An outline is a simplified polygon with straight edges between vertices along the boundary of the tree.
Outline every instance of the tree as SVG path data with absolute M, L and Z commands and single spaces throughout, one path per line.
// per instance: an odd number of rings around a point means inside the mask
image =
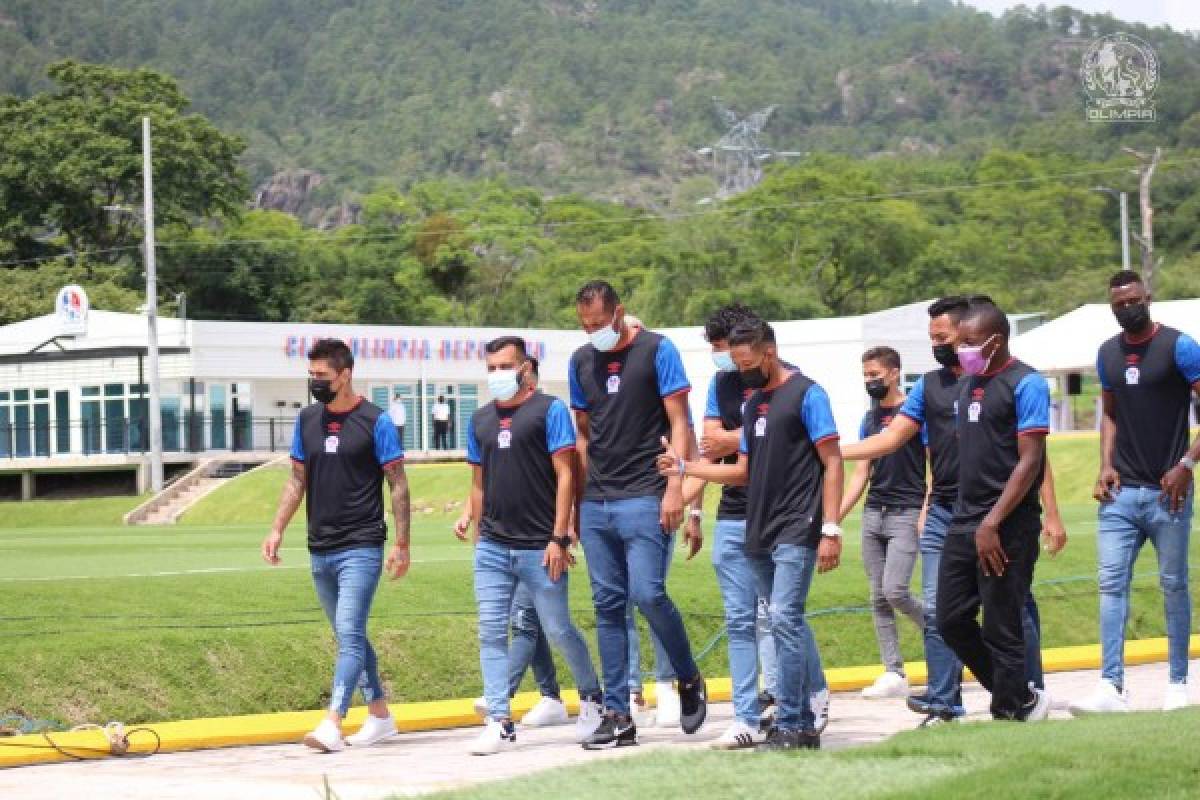
M 84 265 L 96 261 L 112 263 L 136 251 L 140 225 L 136 215 L 106 211 L 113 207 L 139 207 L 143 201 L 142 116 L 150 116 L 154 150 L 155 217 L 159 226 L 186 226 L 196 219 L 216 215 L 237 216 L 244 203 L 248 189 L 236 161 L 245 147 L 239 138 L 220 133 L 204 116 L 185 113 L 188 102 L 172 78 L 147 69 L 130 70 L 65 61 L 52 65 L 47 74 L 57 85 L 54 90 L 24 99 L 0 97 L 0 235 L 9 238 L 14 252 L 23 255 L 63 254 Z

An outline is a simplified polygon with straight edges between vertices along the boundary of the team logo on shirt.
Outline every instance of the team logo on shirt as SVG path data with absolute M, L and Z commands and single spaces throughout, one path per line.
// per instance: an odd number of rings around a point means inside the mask
M 325 453 L 330 454 L 337 454 L 339 443 L 339 436 L 335 434 L 326 436 L 324 441 Z
M 510 418 L 500 419 L 500 429 L 497 436 L 497 446 L 502 449 L 507 449 L 511 447 L 512 439 L 512 433 L 511 429 L 512 421 Z
M 621 363 L 617 361 L 607 363 L 607 368 L 609 375 L 607 379 L 606 386 L 608 394 L 618 394 L 620 386 L 620 377 Z
M 1125 383 L 1130 386 L 1138 385 L 1140 380 L 1140 370 L 1139 366 L 1140 358 L 1137 354 L 1131 354 L 1126 357 L 1127 367 L 1125 373 Z
M 757 411 L 759 416 L 756 419 L 754 428 L 756 437 L 760 438 L 765 436 L 767 424 L 767 420 L 766 415 L 769 409 L 769 405 L 765 403 L 758 405 Z
M 982 403 L 985 393 L 982 388 L 977 388 L 972 391 L 972 401 L 968 407 L 968 418 L 970 422 L 975 423 L 979 421 L 982 410 Z

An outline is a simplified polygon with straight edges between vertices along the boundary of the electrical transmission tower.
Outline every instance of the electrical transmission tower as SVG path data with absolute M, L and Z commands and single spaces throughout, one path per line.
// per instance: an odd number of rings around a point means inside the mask
M 722 103 L 718 97 L 712 98 L 719 116 L 729 129 L 715 145 L 696 151 L 701 156 L 711 156 L 715 175 L 719 184 L 717 199 L 722 199 L 736 195 L 753 187 L 761 181 L 763 173 L 763 163 L 774 156 L 799 156 L 804 154 L 792 151 L 777 152 L 762 145 L 761 134 L 776 106 L 770 106 L 759 110 L 743 118 Z

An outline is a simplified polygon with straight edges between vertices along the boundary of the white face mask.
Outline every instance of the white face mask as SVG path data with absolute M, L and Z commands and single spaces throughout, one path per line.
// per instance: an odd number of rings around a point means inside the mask
M 508 369 L 488 372 L 488 386 L 489 392 L 493 398 L 501 402 L 506 402 L 510 400 L 518 393 L 520 386 L 517 376 L 517 370 Z
M 731 356 L 730 351 L 712 351 L 712 357 L 713 363 L 719 371 L 728 372 L 735 370 L 735 365 Z
M 604 352 L 610 351 L 616 346 L 620 339 L 620 333 L 614 329 L 615 317 L 612 321 L 589 335 L 590 343 L 598 350 Z

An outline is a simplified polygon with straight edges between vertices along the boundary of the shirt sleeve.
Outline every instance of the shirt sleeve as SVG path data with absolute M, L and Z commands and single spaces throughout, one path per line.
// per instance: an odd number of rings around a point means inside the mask
M 384 414 L 380 414 L 376 421 L 374 432 L 375 453 L 378 463 L 382 466 L 386 466 L 404 459 L 404 453 L 403 448 L 399 440 L 396 428 L 389 417 Z
M 1044 377 L 1036 372 L 1024 377 L 1017 386 L 1015 394 L 1018 434 L 1044 434 L 1049 432 L 1049 418 L 1050 396 L 1049 387 Z
M 870 417 L 870 413 L 868 411 L 863 417 L 860 423 L 859 432 L 859 439 L 866 439 L 868 435 L 868 425 Z
M 718 401 L 717 384 L 717 376 L 714 376 L 709 385 L 704 415 L 706 419 L 720 419 L 721 415 Z
M 686 375 L 680 355 L 676 347 L 670 339 L 663 337 L 660 341 L 656 354 L 655 361 L 659 392 L 661 397 L 667 397 L 689 391 L 691 387 Z
M 925 412 L 924 401 L 925 397 L 924 376 L 921 376 L 916 382 L 908 394 L 902 407 L 898 413 L 911 419 L 923 427 L 925 422 Z
M 572 359 L 568 367 L 568 378 L 571 407 L 576 410 L 584 411 L 588 411 L 589 407 L 586 395 L 580 382 L 578 376 L 578 364 L 575 359 Z
M 469 464 L 476 465 L 481 465 L 481 456 L 479 442 L 475 430 L 473 415 L 468 422 L 466 435 L 467 449 L 467 460 Z
M 925 447 L 929 447 L 929 442 L 928 427 L 926 423 L 922 423 L 920 429 L 920 435 L 922 443 Z
M 811 440 L 816 445 L 826 440 L 839 438 L 828 395 L 824 389 L 818 384 L 813 384 L 805 394 L 801 407 L 800 413 Z
M 748 444 L 745 426 L 741 430 L 741 435 L 739 449 L 739 453 L 748 455 Z
M 1181 333 L 1176 342 L 1175 357 L 1177 367 L 1188 383 L 1193 384 L 1200 380 L 1200 346 L 1191 336 Z
M 565 404 L 556 399 L 550 406 L 547 413 L 546 426 L 547 450 L 552 455 L 566 449 L 574 448 L 576 443 L 576 436 L 570 413 Z
M 1096 369 L 1099 381 L 1103 390 L 1106 391 L 1112 391 L 1112 387 L 1106 375 L 1104 368 L 1104 362 L 1103 351 L 1102 349 L 1097 358 Z
M 297 416 L 295 423 L 292 443 L 290 451 L 290 456 L 292 460 L 300 463 L 306 462 L 306 456 L 303 441 L 301 417 Z

